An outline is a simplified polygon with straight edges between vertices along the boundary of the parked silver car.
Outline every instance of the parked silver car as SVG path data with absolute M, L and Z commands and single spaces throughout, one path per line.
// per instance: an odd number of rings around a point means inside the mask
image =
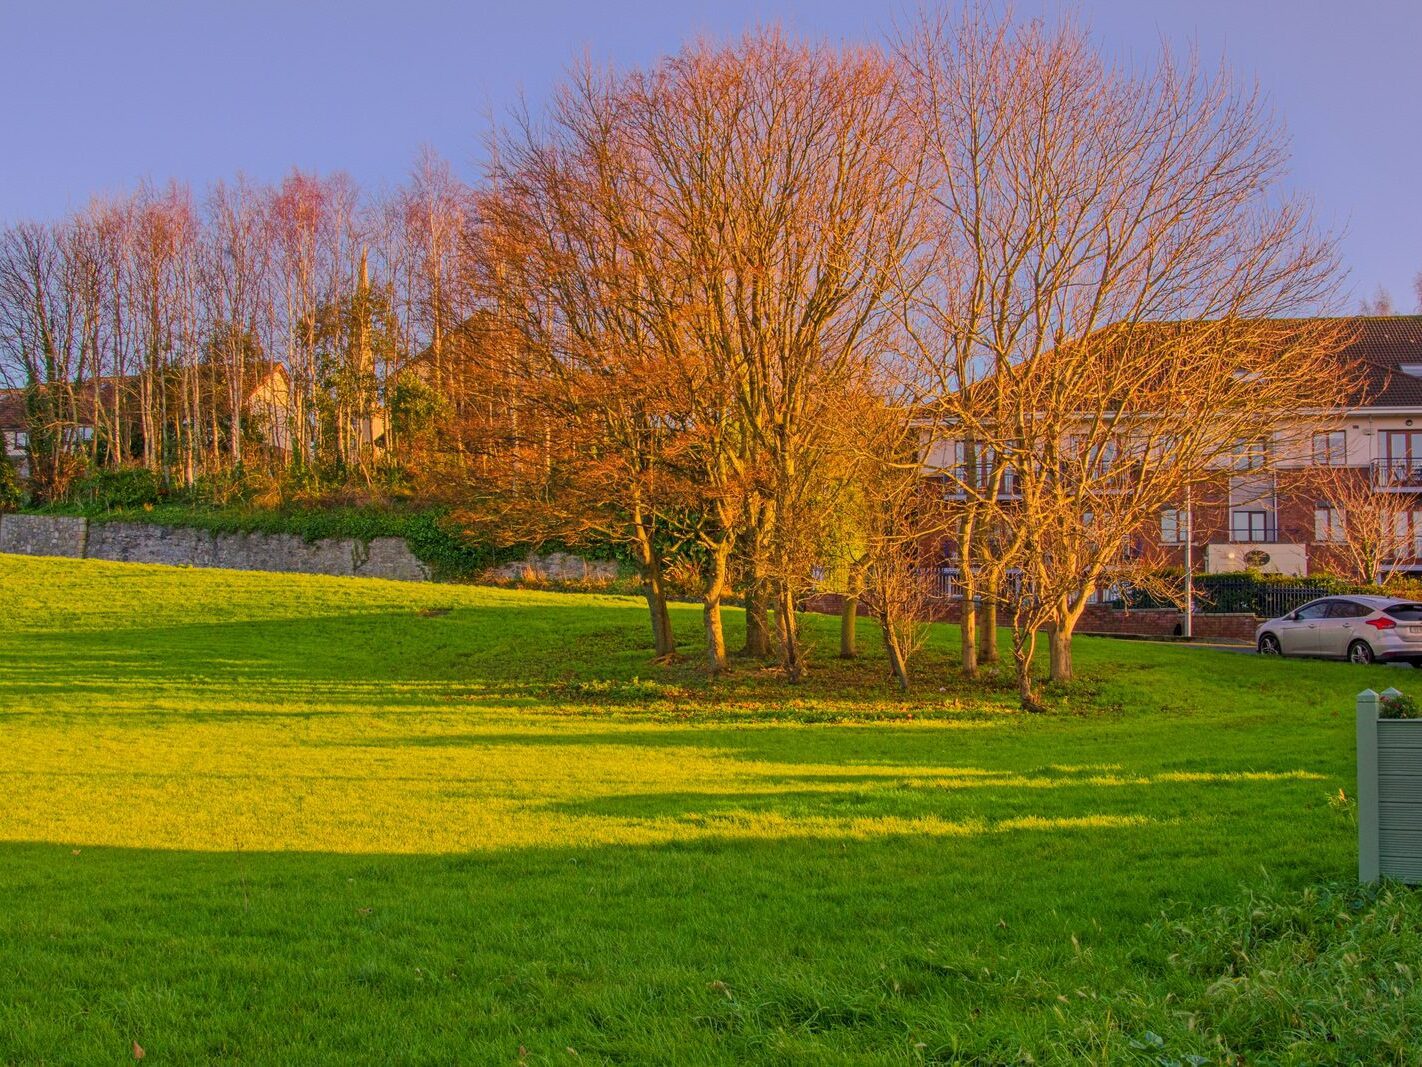
M 1346 659 L 1365 664 L 1377 661 L 1401 661 L 1422 667 L 1422 603 L 1386 597 L 1350 594 L 1317 599 L 1282 617 L 1265 621 L 1256 630 L 1257 650 L 1264 655 L 1296 655 Z

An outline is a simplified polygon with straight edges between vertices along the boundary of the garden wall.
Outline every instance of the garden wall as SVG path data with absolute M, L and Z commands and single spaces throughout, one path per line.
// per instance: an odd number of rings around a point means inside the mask
M 88 526 L 87 519 L 58 516 L 30 516 L 5 514 L 0 516 L 0 552 L 31 555 L 83 558 L 86 554 Z
M 489 570 L 488 577 L 498 580 L 511 581 L 532 580 L 537 581 L 606 582 L 618 579 L 621 568 L 616 561 L 592 560 L 568 553 L 553 552 L 503 564 Z
M 1172 608 L 1123 610 L 1102 605 L 1090 605 L 1085 610 L 1075 632 L 1086 635 L 1113 635 L 1152 638 L 1172 638 L 1180 636 L 1184 613 Z M 1196 613 L 1193 617 L 1194 639 L 1253 642 L 1255 629 L 1262 620 L 1250 613 Z M 930 617 L 932 621 L 957 622 L 962 609 L 958 600 L 939 599 L 932 602 Z M 818 594 L 806 600 L 806 610 L 829 614 L 839 614 L 843 598 L 837 594 Z
M 412 581 L 428 580 L 429 572 L 401 538 L 381 537 L 368 542 L 352 539 L 330 539 L 311 542 L 292 534 L 230 533 L 138 523 L 91 523 L 85 518 L 7 514 L 0 517 L 0 552 L 213 568 L 371 577 Z

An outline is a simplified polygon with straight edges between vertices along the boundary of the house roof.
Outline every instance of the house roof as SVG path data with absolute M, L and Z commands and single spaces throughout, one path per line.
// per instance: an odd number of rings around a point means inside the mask
M 0 428 L 11 430 L 25 429 L 27 425 L 25 395 L 23 388 L 0 388 Z M 284 386 L 289 385 L 289 375 L 283 364 L 273 361 L 261 361 L 249 366 L 244 384 L 246 396 L 244 402 L 250 401 L 261 386 L 275 376 L 281 379 Z M 139 379 L 136 375 L 106 376 L 99 380 L 98 386 L 101 403 L 108 409 L 113 406 L 115 390 L 122 390 L 121 396 L 130 396 L 137 390 Z M 95 384 L 91 379 L 78 388 L 78 401 L 81 420 L 92 412 Z
M 20 430 L 26 427 L 24 395 L 22 390 L 14 389 L 1 389 L 0 394 L 0 429 L 9 430 Z
M 1385 316 L 1346 316 L 1268 320 L 1287 331 L 1291 327 L 1309 325 L 1327 329 L 1330 344 L 1336 337 L 1337 349 L 1331 354 L 1338 371 L 1339 400 L 1354 410 L 1380 409 L 1402 407 L 1422 407 L 1422 314 Z M 1154 328 L 1167 331 L 1210 326 L 1214 323 L 1173 322 L 1158 324 Z
M 1357 316 L 1341 320 L 1353 340 L 1342 347 L 1338 354 L 1340 361 L 1350 361 L 1362 371 L 1360 394 L 1353 398 L 1359 408 L 1422 407 L 1422 315 L 1376 317 Z M 1404 367 L 1416 368 L 1410 374 Z

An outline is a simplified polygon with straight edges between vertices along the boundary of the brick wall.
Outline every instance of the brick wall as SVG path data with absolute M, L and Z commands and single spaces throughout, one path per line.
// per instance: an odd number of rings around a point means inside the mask
M 1173 608 L 1124 610 L 1090 604 L 1085 610 L 1077 628 L 1077 633 L 1162 638 L 1179 637 L 1182 631 L 1183 613 Z M 1255 629 L 1261 620 L 1251 614 L 1196 614 L 1193 619 L 1194 637 L 1199 640 L 1237 640 L 1253 643 Z M 827 614 L 839 614 L 843 598 L 837 594 L 818 594 L 806 600 L 806 610 Z M 931 621 L 957 622 L 962 612 L 959 601 L 937 601 L 932 612 Z
M 1194 635 L 1196 639 L 1207 640 L 1237 640 L 1253 643 L 1256 628 L 1263 620 L 1253 614 L 1243 613 L 1221 613 L 1219 614 L 1195 614 L 1193 621 Z
M 1085 608 L 1076 632 L 1086 634 L 1111 634 L 1163 638 L 1179 636 L 1182 629 L 1183 613 L 1173 608 L 1159 609 L 1139 609 L 1127 611 L 1101 606 L 1092 605 Z

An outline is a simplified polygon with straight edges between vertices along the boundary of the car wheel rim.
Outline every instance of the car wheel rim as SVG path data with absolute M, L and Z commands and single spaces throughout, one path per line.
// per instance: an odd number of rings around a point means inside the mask
M 1355 645 L 1352 651 L 1352 659 L 1354 663 L 1365 664 L 1370 662 L 1371 658 L 1367 650 L 1362 645 Z
M 1260 650 L 1262 654 L 1271 656 L 1279 654 L 1279 647 L 1276 641 L 1267 637 L 1261 644 Z

